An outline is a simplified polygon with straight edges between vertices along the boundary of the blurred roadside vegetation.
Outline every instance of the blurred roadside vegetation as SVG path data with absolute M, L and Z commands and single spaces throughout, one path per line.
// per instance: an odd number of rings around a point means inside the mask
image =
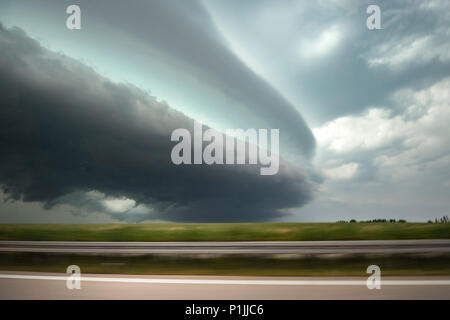
M 0 271 L 27 271 L 65 273 L 68 265 L 79 265 L 82 273 L 103 274 L 175 275 L 194 275 L 291 276 L 360 276 L 367 277 L 366 271 L 368 266 L 374 264 L 379 266 L 383 275 L 450 275 L 450 255 L 404 255 L 362 256 L 295 256 L 291 255 L 281 256 L 257 256 L 253 255 L 245 256 L 232 255 L 216 256 L 156 255 L 93 255 L 34 253 L 0 253 Z

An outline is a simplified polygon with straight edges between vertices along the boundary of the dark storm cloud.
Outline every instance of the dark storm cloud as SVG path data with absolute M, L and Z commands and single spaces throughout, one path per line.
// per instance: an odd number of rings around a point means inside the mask
M 274 176 L 260 176 L 258 166 L 176 166 L 171 163 L 170 152 L 173 145 L 170 141 L 170 133 L 177 128 L 192 128 L 193 120 L 131 85 L 113 83 L 77 61 L 43 48 L 19 29 L 7 29 L 0 27 L 0 183 L 5 193 L 11 198 L 16 200 L 41 202 L 48 207 L 66 201 L 83 206 L 83 198 L 77 196 L 80 192 L 97 191 L 112 197 L 126 197 L 156 209 L 151 216 L 140 216 L 142 220 L 150 218 L 179 221 L 263 221 L 279 216 L 282 209 L 301 206 L 310 200 L 313 188 L 303 173 L 283 162 L 280 165 L 280 173 Z M 127 216 L 115 216 L 127 221 Z
M 98 0 L 94 1 L 77 1 L 82 11 L 82 29 L 70 33 L 61 22 L 66 19 L 65 10 L 68 3 L 58 0 L 36 0 L 32 2 L 17 0 L 7 2 L 5 17 L 10 11 L 19 16 L 24 12 L 33 11 L 33 17 L 24 23 L 29 27 L 29 31 L 38 33 L 51 44 L 55 41 L 48 34 L 63 34 L 66 41 L 73 41 L 73 45 L 82 47 L 94 42 L 99 53 L 123 54 L 124 59 L 136 59 L 131 64 L 136 71 L 162 75 L 154 81 L 166 81 L 167 86 L 179 86 L 177 92 L 172 92 L 181 105 L 185 104 L 195 109 L 196 114 L 206 114 L 215 121 L 227 126 L 233 126 L 245 128 L 256 128 L 267 127 L 284 129 L 284 134 L 281 138 L 281 151 L 288 151 L 304 157 L 309 161 L 315 150 L 315 141 L 310 129 L 296 109 L 268 83 L 255 73 L 234 54 L 213 23 L 201 2 L 197 0 L 184 1 L 134 0 L 131 6 L 127 1 Z M 191 89 L 196 98 L 182 97 L 180 91 Z M 77 50 L 72 47 L 65 53 L 77 55 Z M 214 97 L 213 99 L 196 91 L 203 90 Z M 211 99 L 219 100 L 212 106 Z M 51 29 L 44 29 L 47 24 L 51 25 Z M 176 108 L 184 108 L 177 104 Z
M 145 1 L 139 0 L 133 2 L 132 8 L 124 1 L 103 1 L 87 2 L 85 8 L 87 12 L 97 13 L 106 24 L 123 32 L 160 51 L 165 58 L 182 64 L 186 70 L 195 77 L 219 90 L 227 97 L 231 97 L 242 104 L 245 114 L 252 115 L 244 120 L 238 109 L 233 113 L 226 110 L 223 115 L 232 123 L 247 128 L 257 128 L 268 124 L 273 128 L 283 128 L 285 141 L 281 148 L 310 157 L 314 154 L 315 146 L 315 140 L 308 126 L 296 109 L 273 88 L 238 59 L 229 49 L 204 8 L 198 0 L 189 1 L 179 0 L 169 1 Z M 103 14 L 104 7 L 108 7 L 108 15 Z M 287 145 L 295 147 L 282 148 Z M 234 108 L 231 104 L 228 108 Z

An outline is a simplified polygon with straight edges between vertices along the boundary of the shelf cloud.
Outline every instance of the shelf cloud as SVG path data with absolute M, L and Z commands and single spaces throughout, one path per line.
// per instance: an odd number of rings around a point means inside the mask
M 44 48 L 18 28 L 7 29 L 1 26 L 0 31 L 0 149 L 0 183 L 5 194 L 11 199 L 27 202 L 42 202 L 47 209 L 66 203 L 90 210 L 100 206 L 116 218 L 125 221 L 153 219 L 176 221 L 265 221 L 283 215 L 284 209 L 302 206 L 312 198 L 314 186 L 302 171 L 282 160 L 279 175 L 261 177 L 258 165 L 212 166 L 203 165 L 177 166 L 170 161 L 170 153 L 174 143 L 170 139 L 170 133 L 177 128 L 193 128 L 193 120 L 133 85 L 112 82 L 76 60 Z M 140 208 L 137 215 L 126 215 L 132 209 Z M 93 192 L 102 194 L 110 200 L 92 196 Z M 125 199 L 118 203 L 110 199 Z M 116 208 L 126 208 L 125 213 Z

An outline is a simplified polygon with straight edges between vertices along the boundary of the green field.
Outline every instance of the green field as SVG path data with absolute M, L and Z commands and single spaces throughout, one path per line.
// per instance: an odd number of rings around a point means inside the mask
M 450 224 L 438 223 L 227 223 L 207 224 L 201 223 L 197 224 L 183 223 L 157 223 L 153 224 L 86 224 L 82 225 L 66 224 L 6 224 L 0 225 L 0 240 L 71 241 L 297 241 L 342 240 L 385 240 L 418 239 L 450 239 Z

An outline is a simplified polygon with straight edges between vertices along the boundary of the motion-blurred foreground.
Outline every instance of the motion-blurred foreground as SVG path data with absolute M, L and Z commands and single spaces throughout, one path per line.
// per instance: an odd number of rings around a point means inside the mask
M 179 224 L 93 225 L 0 225 L 0 298 L 60 299 L 86 298 L 101 299 L 258 299 L 374 299 L 450 299 L 450 224 L 388 223 L 341 223 L 311 224 L 276 223 L 272 224 Z M 67 266 L 79 266 L 82 279 L 82 290 L 68 290 L 65 284 Z M 380 267 L 382 290 L 369 290 L 366 285 L 368 265 Z

